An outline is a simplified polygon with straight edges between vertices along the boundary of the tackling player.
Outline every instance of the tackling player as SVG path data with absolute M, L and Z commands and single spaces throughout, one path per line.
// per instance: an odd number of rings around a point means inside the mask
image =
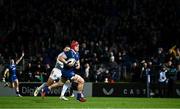
M 64 83 L 59 80 L 61 80 L 61 76 L 62 74 L 61 69 L 62 69 L 64 65 L 63 64 L 59 59 L 59 58 L 63 53 L 64 52 L 66 52 L 70 50 L 70 49 L 69 47 L 65 47 L 64 50 L 62 53 L 59 54 L 57 58 L 55 67 L 53 68 L 47 82 L 43 83 L 40 87 L 37 87 L 34 93 L 34 96 L 37 96 L 39 92 L 43 90 L 42 96 L 45 96 L 45 91 L 47 92 L 53 88 L 60 86 L 63 86 L 63 89 L 61 94 L 60 99 L 67 100 L 68 100 L 65 96 L 64 98 L 64 93 L 65 93 L 67 89 L 66 87 L 69 87 L 69 84 L 71 83 L 67 82 L 64 84 Z

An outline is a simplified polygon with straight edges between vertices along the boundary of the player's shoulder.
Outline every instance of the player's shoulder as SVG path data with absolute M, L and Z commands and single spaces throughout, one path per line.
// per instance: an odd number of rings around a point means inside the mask
M 70 54 L 73 54 L 73 52 L 71 48 L 70 50 L 66 51 L 63 52 L 68 55 Z
M 69 48 L 71 47 L 67 46 L 62 50 L 65 52 L 69 51 L 71 49 Z
M 59 54 L 57 57 L 58 58 L 62 56 L 66 56 L 65 52 L 64 51 L 60 53 Z

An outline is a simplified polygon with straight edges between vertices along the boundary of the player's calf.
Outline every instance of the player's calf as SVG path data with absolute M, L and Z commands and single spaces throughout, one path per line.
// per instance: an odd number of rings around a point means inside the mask
M 77 100 L 79 100 L 81 102 L 85 102 L 86 100 L 87 99 L 83 97 L 85 96 L 81 93 L 77 93 Z
M 49 86 L 45 86 L 42 90 L 41 95 L 42 97 L 46 97 L 44 96 L 51 90 L 47 87 Z
M 34 96 L 37 96 L 40 91 L 39 87 L 38 87 L 35 89 Z

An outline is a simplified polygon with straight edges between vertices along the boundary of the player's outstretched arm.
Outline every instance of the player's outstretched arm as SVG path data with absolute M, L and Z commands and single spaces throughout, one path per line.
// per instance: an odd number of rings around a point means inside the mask
M 22 54 L 20 58 L 16 61 L 16 65 L 17 64 L 21 61 L 24 56 L 24 52 L 22 52 Z

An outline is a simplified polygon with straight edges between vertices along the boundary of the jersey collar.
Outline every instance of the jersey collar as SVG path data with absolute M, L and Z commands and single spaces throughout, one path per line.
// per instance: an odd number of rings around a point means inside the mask
M 77 53 L 74 49 L 70 49 L 76 54 Z

